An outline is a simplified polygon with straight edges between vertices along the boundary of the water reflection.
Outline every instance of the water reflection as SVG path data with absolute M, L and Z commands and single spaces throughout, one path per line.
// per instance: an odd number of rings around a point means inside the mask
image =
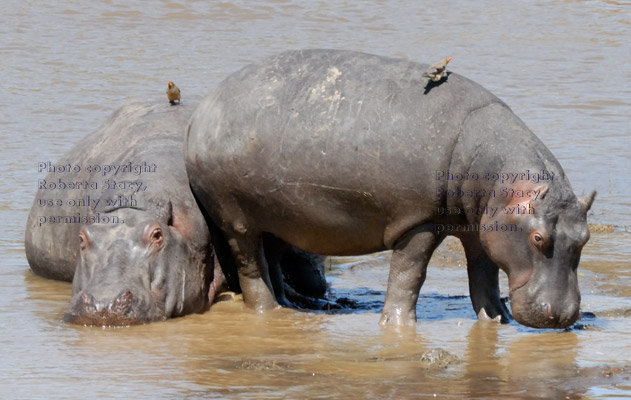
M 579 341 L 576 334 L 572 332 L 550 332 L 538 333 L 532 332 L 522 337 L 506 342 L 506 338 L 501 335 L 502 326 L 478 323 L 474 325 L 468 335 L 467 357 L 465 376 L 471 393 L 491 395 L 497 393 L 527 394 L 532 397 L 553 398 L 563 398 L 568 389 L 561 384 L 577 374 L 578 368 L 576 360 Z

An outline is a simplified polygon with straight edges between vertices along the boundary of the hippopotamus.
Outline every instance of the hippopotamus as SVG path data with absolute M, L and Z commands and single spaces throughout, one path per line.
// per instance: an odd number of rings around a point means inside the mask
M 565 328 L 579 316 L 580 295 L 576 273 L 582 247 L 590 237 L 585 218 L 596 193 L 577 198 L 557 159 L 502 100 L 471 80 L 450 71 L 428 91 L 427 64 L 349 51 L 313 49 L 288 51 L 247 66 L 226 78 L 203 100 L 191 118 L 185 141 L 185 160 L 191 186 L 202 206 L 223 232 L 238 263 L 238 275 L 247 305 L 264 310 L 275 305 L 270 269 L 261 255 L 261 237 L 271 235 L 311 253 L 337 255 L 352 255 L 392 250 L 387 290 L 380 325 L 415 325 L 416 305 L 431 254 L 448 234 L 460 238 L 466 254 L 470 296 L 477 317 L 507 322 L 511 316 L 499 293 L 498 274 L 500 268 L 508 275 L 510 304 L 516 321 L 535 328 Z
M 196 104 L 183 104 L 173 107 L 160 103 L 143 103 L 133 102 L 120 108 L 97 130 L 82 140 L 56 163 L 47 161 L 39 162 L 38 169 L 45 178 L 38 181 L 38 191 L 28 218 L 25 239 L 26 256 L 33 272 L 44 277 L 72 282 L 73 295 L 64 320 L 76 324 L 117 326 L 145 323 L 207 310 L 218 292 L 225 289 L 239 291 L 235 263 L 218 229 L 209 224 L 189 187 L 182 151 L 185 129 Z M 326 288 L 322 258 L 285 246 L 289 249 L 281 255 L 283 265 L 290 263 L 294 281 L 309 282 L 307 295 L 322 296 Z M 306 292 L 297 287 L 298 295 Z

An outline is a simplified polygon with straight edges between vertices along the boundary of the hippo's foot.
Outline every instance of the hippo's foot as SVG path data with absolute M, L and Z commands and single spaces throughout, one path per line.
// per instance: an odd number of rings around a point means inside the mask
M 266 310 L 277 308 L 278 304 L 275 299 L 270 290 L 270 287 L 266 285 L 264 281 L 260 278 L 256 279 L 257 278 L 243 279 L 240 275 L 240 281 L 244 302 L 247 307 L 255 310 L 258 312 L 263 312 Z
M 511 315 L 507 308 L 503 303 L 502 299 L 497 298 L 497 301 L 485 301 L 482 306 L 478 305 L 477 309 L 474 301 L 474 310 L 477 310 L 477 316 L 479 321 L 487 321 L 501 323 L 505 324 L 510 322 L 511 318 Z
M 381 318 L 379 323 L 383 326 L 414 326 L 416 322 L 416 305 L 421 287 L 426 277 L 426 268 L 432 253 L 439 244 L 441 239 L 437 236 L 435 226 L 431 223 L 427 223 L 410 230 L 400 237 L 395 244 L 391 259 L 387 291 Z
M 500 323 L 502 322 L 502 316 L 498 314 L 498 315 L 493 318 L 490 317 L 487 313 L 484 308 L 481 308 L 477 316 L 479 321 L 484 321 Z
M 499 268 L 488 256 L 477 237 L 473 236 L 463 236 L 461 239 L 467 259 L 468 266 L 469 288 L 470 296 L 473 308 L 480 321 L 489 321 L 505 323 L 509 323 L 511 319 L 511 315 L 506 305 L 506 298 L 501 298 L 499 287 Z
M 214 301 L 215 303 L 224 302 L 242 302 L 243 300 L 241 295 L 235 292 L 229 291 L 225 291 L 218 294 L 214 297 Z
M 491 303 L 487 301 L 486 305 L 481 307 L 477 313 L 478 321 L 486 321 L 506 324 L 510 322 L 511 318 L 511 315 L 507 308 L 505 304 L 504 299 L 499 299 L 499 301 Z
M 341 307 L 335 307 L 335 303 L 325 300 L 318 298 L 303 295 L 295 290 L 289 285 L 285 283 L 284 288 L 286 299 L 291 305 L 290 307 L 299 309 L 312 310 L 328 310 Z
M 297 299 L 300 295 L 291 289 L 290 285 L 284 284 L 284 288 L 281 294 L 276 296 L 276 300 L 278 304 L 283 307 L 290 308 L 295 308 L 294 299 Z
M 246 235 L 247 229 L 241 224 L 236 224 L 238 227 L 238 232 L 236 231 L 231 234 L 226 233 L 226 237 L 234 257 L 237 262 L 237 270 L 245 306 L 258 312 L 263 312 L 266 310 L 277 308 L 278 306 L 270 278 L 267 262 L 264 257 L 262 243 L 259 235 L 254 234 Z M 284 296 L 280 295 L 277 297 L 281 298 Z
M 414 310 L 410 312 L 404 312 L 400 309 L 396 309 L 388 313 L 384 310 L 380 319 L 379 324 L 382 326 L 416 326 L 416 316 Z
M 473 307 L 476 312 L 479 321 L 488 321 L 507 324 L 512 318 L 505 303 L 505 299 L 500 298 L 498 289 L 490 294 L 486 293 L 484 297 L 481 297 L 480 292 L 471 291 L 471 296 Z

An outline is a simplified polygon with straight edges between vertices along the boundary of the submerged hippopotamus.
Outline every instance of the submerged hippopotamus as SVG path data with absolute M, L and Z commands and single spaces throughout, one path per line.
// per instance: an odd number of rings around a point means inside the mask
M 218 229 L 209 226 L 189 187 L 182 152 L 184 133 L 194 107 L 186 103 L 174 108 L 165 104 L 135 103 L 124 106 L 114 113 L 101 128 L 82 140 L 57 163 L 41 162 L 38 167 L 42 175 L 47 172 L 46 178 L 39 181 L 38 191 L 28 219 L 25 237 L 26 255 L 32 270 L 43 277 L 73 282 L 73 295 L 65 321 L 88 325 L 124 325 L 144 323 L 206 310 L 218 292 L 230 282 L 233 290 L 238 290 L 235 263 Z M 326 289 L 322 258 L 290 248 L 279 256 L 293 266 L 287 269 L 299 272 L 291 281 L 307 281 L 311 287 L 307 294 L 321 296 Z
M 564 328 L 575 322 L 579 314 L 580 297 L 576 272 L 582 248 L 589 238 L 585 215 L 595 196 L 576 198 L 558 161 L 507 105 L 479 85 L 453 72 L 426 92 L 428 78 L 423 76 L 428 66 L 409 61 L 347 51 L 307 50 L 289 51 L 248 66 L 226 78 L 199 106 L 192 117 L 185 143 L 186 166 L 193 191 L 214 221 L 221 227 L 238 262 L 238 274 L 247 305 L 263 309 L 275 305 L 269 275 L 260 251 L 261 236 L 271 234 L 306 251 L 322 254 L 353 255 L 385 250 L 393 251 L 381 324 L 407 325 L 416 323 L 415 307 L 432 252 L 448 234 L 459 237 L 466 251 L 472 306 L 479 317 L 508 321 L 510 314 L 499 297 L 498 266 L 508 274 L 512 311 L 517 322 L 539 328 Z

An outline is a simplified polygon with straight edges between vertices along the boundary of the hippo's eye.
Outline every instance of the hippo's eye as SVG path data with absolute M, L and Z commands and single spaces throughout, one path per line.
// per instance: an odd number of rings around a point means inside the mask
M 163 234 L 161 228 L 157 228 L 152 231 L 150 239 L 150 247 L 153 247 L 155 251 L 156 250 L 161 248 L 163 244 Z
M 160 249 L 164 246 L 164 235 L 162 230 L 160 226 L 157 222 L 153 222 L 146 225 L 143 233 L 142 240 L 145 245 L 153 251 L 156 251 Z
M 157 241 L 161 239 L 162 237 L 162 233 L 160 228 L 156 229 L 152 232 L 151 241 Z
M 532 233 L 531 238 L 532 244 L 546 255 L 549 250 L 550 244 L 550 239 L 545 237 L 544 234 L 538 231 L 536 231 Z
M 88 247 L 89 242 L 88 238 L 85 232 L 82 230 L 81 232 L 80 230 L 78 237 L 79 237 L 80 245 L 80 249 L 83 250 Z

